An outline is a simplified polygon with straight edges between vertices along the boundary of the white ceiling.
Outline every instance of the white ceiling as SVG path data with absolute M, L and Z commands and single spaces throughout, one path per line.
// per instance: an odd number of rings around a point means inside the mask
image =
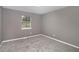
M 38 14 L 43 14 L 53 11 L 67 7 L 65 6 L 4 6 L 3 8 L 13 9 L 14 10 L 18 10 L 22 11 L 35 13 Z

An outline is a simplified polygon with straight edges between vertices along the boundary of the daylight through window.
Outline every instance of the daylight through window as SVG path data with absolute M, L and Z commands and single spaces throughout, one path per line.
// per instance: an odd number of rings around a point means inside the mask
M 21 16 L 22 18 L 22 29 L 31 29 L 32 28 L 31 25 L 31 21 L 30 16 Z

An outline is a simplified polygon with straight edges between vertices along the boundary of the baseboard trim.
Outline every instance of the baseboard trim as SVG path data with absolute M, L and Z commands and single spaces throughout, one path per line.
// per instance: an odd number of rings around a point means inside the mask
M 34 35 L 25 37 L 13 39 L 7 40 L 2 41 L 2 43 L 7 42 L 15 41 L 18 40 L 25 39 L 38 36 L 42 34 L 36 34 L 38 35 Z
M 79 49 L 79 47 L 75 45 L 65 42 L 61 40 L 59 40 L 55 38 L 45 35 L 41 34 L 43 36 L 56 41 L 62 43 L 70 46 L 75 48 Z
M 48 38 L 56 41 L 70 46 L 75 48 L 79 49 L 79 47 L 75 45 L 65 42 L 61 40 L 59 40 L 55 38 L 42 34 L 38 34 L 36 35 L 30 36 L 19 38 L 13 39 L 2 41 L 2 43 L 7 42 L 15 41 L 18 40 L 30 38 L 35 37 L 40 35 Z

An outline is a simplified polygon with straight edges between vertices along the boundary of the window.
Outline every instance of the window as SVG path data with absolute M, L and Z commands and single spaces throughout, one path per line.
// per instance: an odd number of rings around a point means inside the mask
M 21 24 L 22 22 L 22 30 L 27 29 L 32 29 L 31 25 L 31 21 L 30 16 L 21 16 L 22 20 Z

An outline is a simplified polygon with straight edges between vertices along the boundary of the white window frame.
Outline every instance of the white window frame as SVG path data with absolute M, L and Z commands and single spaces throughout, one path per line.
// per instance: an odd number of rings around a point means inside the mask
M 27 16 L 23 15 L 24 16 L 21 16 L 21 30 L 27 30 L 32 29 L 32 20 L 31 16 Z M 26 17 L 30 17 L 30 20 L 31 24 L 30 22 L 30 27 L 28 27 L 22 28 L 22 20 L 23 22 L 22 17 Z

